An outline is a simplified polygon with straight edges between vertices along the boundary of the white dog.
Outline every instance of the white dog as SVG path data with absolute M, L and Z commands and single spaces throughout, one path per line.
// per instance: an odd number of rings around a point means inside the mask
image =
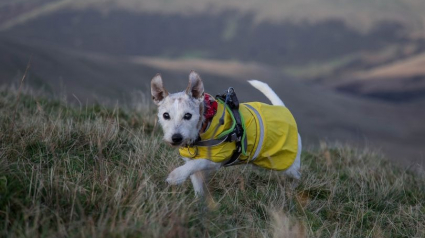
M 189 83 L 185 91 L 171 94 L 165 90 L 160 73 L 151 80 L 151 91 L 154 103 L 158 106 L 158 117 L 164 133 L 164 140 L 172 146 L 179 147 L 179 151 L 186 163 L 172 171 L 166 180 L 171 185 L 181 184 L 190 176 L 196 194 L 202 196 L 204 192 L 204 176 L 202 172 L 216 170 L 224 166 L 249 163 L 263 168 L 281 171 L 285 174 L 296 179 L 300 179 L 300 158 L 302 147 L 301 141 L 294 118 L 274 91 L 266 84 L 256 80 L 250 80 L 249 83 L 260 91 L 272 102 L 273 106 L 257 102 L 239 104 L 233 90 L 229 89 L 227 94 L 214 98 L 204 92 L 203 82 L 198 74 L 192 70 L 189 76 Z

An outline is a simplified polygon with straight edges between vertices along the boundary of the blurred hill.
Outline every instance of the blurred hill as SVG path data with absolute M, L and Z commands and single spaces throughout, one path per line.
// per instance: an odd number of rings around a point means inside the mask
M 255 78 L 265 81 L 273 87 L 294 113 L 306 141 L 315 143 L 320 139 L 355 143 L 359 146 L 375 146 L 405 164 L 423 161 L 423 145 L 425 141 L 424 112 L 421 108 L 425 105 L 425 73 L 422 68 L 425 51 L 425 19 L 423 15 L 425 4 L 421 1 L 406 0 L 366 1 L 333 0 L 245 1 L 207 1 L 179 0 L 175 1 L 97 0 L 84 1 L 76 0 L 4 0 L 0 5 L 0 82 L 6 85 L 19 80 L 31 55 L 31 69 L 27 82 L 32 88 L 40 88 L 52 94 L 65 93 L 77 103 L 88 101 L 99 101 L 113 103 L 117 100 L 127 100 L 137 89 L 148 93 L 150 79 L 158 72 L 163 73 L 169 91 L 181 90 L 186 84 L 188 71 L 195 69 L 203 76 L 208 93 L 217 94 L 229 86 L 235 87 L 242 100 L 267 100 L 246 83 L 246 79 Z
M 190 16 L 201 14 L 213 15 L 231 9 L 235 10 L 241 14 L 252 14 L 257 22 L 266 21 L 279 22 L 288 20 L 294 22 L 306 21 L 314 22 L 332 19 L 340 19 L 351 26 L 362 31 L 366 31 L 374 27 L 377 23 L 385 21 L 398 22 L 406 26 L 415 33 L 424 36 L 425 17 L 423 13 L 425 9 L 425 2 L 418 0 L 360 0 L 356 1 L 346 0 L 286 0 L 282 1 L 274 0 L 259 1 L 255 0 L 235 0 L 231 1 L 221 0 L 207 0 L 203 1 L 187 0 L 176 0 L 172 1 L 160 0 L 146 0 L 142 1 L 136 0 L 3 0 L 0 7 L 3 16 L 1 19 L 8 21 L 5 25 L 9 27 L 43 15 L 51 13 L 59 9 L 76 9 L 80 10 L 93 9 L 107 13 L 118 9 L 138 13 L 159 13 L 171 15 L 176 14 Z
M 425 98 L 424 73 L 415 71 L 414 76 L 410 72 L 383 78 L 379 82 L 379 87 L 371 86 L 376 84 L 376 80 L 368 80 L 363 71 L 394 67 L 397 62 L 413 60 L 425 51 L 425 18 L 422 13 L 425 9 L 425 2 L 408 0 L 368 1 L 328 0 L 313 1 L 242 1 L 205 1 L 201 2 L 188 0 L 168 1 L 142 1 L 125 0 L 57 1 L 47 0 L 23 1 L 6 1 L 0 5 L 0 29 L 2 33 L 14 38 L 71 49 L 114 55 L 151 56 L 176 59 L 193 58 L 232 60 L 265 64 L 294 77 L 348 93 L 391 101 L 408 101 Z M 398 86 L 408 81 L 409 88 Z

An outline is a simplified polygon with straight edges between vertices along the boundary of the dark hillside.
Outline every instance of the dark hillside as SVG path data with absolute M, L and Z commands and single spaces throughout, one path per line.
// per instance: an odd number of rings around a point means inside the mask
M 280 23 L 263 22 L 255 25 L 252 14 L 241 15 L 233 11 L 224 12 L 218 15 L 201 14 L 192 16 L 151 14 L 138 14 L 125 11 L 112 11 L 105 14 L 93 10 L 79 11 L 66 10 L 55 12 L 50 15 L 40 17 L 23 25 L 17 26 L 3 33 L 19 38 L 74 49 L 105 53 L 116 55 L 134 55 L 176 57 L 202 57 L 220 59 L 236 59 L 244 61 L 254 61 L 272 65 L 281 66 L 291 64 L 299 65 L 317 61 L 328 60 L 363 51 L 377 52 L 391 45 L 400 45 L 412 43 L 411 39 L 407 38 L 402 25 L 390 22 L 384 22 L 378 25 L 367 33 L 361 33 L 349 27 L 342 20 L 330 19 L 322 22 L 314 23 L 303 22 L 299 23 L 284 22 Z

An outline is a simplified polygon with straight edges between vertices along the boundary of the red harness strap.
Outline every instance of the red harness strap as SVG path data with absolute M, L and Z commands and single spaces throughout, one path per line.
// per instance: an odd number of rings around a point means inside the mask
M 204 99 L 205 110 L 204 114 L 205 120 L 209 120 L 213 118 L 217 111 L 217 103 L 209 94 L 205 94 Z
M 205 93 L 204 98 L 204 109 L 205 107 L 204 116 L 205 120 L 202 126 L 201 132 L 205 131 L 209 123 L 217 112 L 217 101 L 210 95 Z

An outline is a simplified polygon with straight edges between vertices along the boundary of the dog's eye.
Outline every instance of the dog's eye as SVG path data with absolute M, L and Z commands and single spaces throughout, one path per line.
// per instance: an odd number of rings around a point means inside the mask
M 188 113 L 187 112 L 184 116 L 185 121 L 186 120 L 190 120 L 192 116 L 192 114 Z
M 168 113 L 164 113 L 163 116 L 163 117 L 165 120 L 169 120 L 170 118 L 169 114 Z

